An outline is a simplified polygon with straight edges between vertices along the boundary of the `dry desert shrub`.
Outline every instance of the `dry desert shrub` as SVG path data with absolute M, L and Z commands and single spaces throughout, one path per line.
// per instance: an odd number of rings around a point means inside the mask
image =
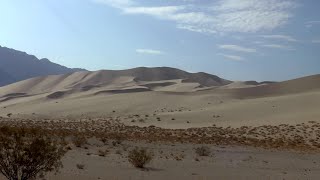
M 108 139 L 106 137 L 102 137 L 100 138 L 101 142 L 103 142 L 105 145 L 108 144 Z
M 145 165 L 151 161 L 153 157 L 153 153 L 147 151 L 146 149 L 142 148 L 136 148 L 130 151 L 129 150 L 128 159 L 129 161 L 134 167 L 139 168 L 144 168 Z
M 112 141 L 112 145 L 115 146 L 122 144 L 123 140 L 124 139 L 120 136 L 116 136 L 114 139 L 114 141 Z
M 210 156 L 211 152 L 210 148 L 206 146 L 203 146 L 196 148 L 195 151 L 198 156 Z
M 58 139 L 47 135 L 39 130 L 35 129 L 31 129 L 6 127 L 0 127 L 0 172 L 9 180 L 25 180 L 34 179 L 48 172 L 54 171 L 58 172 L 58 171 L 62 166 L 61 159 L 66 152 L 65 148 L 65 144 Z
M 77 164 L 76 167 L 81 170 L 83 170 L 85 167 L 85 165 L 83 164 Z
M 98 154 L 99 156 L 104 157 L 109 153 L 109 150 L 104 150 L 106 151 L 100 150 L 99 149 Z
M 77 147 L 81 147 L 86 144 L 87 144 L 87 140 L 86 137 L 82 136 L 75 136 L 72 140 L 73 144 Z

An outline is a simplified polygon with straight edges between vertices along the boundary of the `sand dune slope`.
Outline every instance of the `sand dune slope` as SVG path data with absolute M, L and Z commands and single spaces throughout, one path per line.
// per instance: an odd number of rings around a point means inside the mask
M 116 117 L 123 122 L 130 125 L 147 126 L 153 125 L 168 128 L 185 128 L 210 126 L 214 124 L 223 126 L 264 125 L 288 123 L 301 123 L 311 121 L 320 121 L 320 75 L 316 75 L 277 83 L 266 83 L 255 85 L 251 83 L 238 82 L 234 83 L 221 79 L 220 86 L 211 86 L 203 88 L 204 84 L 209 84 L 215 80 L 209 75 L 205 77 L 210 79 L 200 78 L 199 74 L 190 74 L 190 78 L 194 76 L 194 80 L 180 79 L 187 74 L 183 71 L 177 71 L 178 75 L 170 75 L 171 69 L 168 74 L 158 73 L 164 69 L 158 69 L 149 76 L 143 77 L 154 69 L 137 69 L 122 71 L 78 72 L 65 75 L 41 77 L 31 79 L 0 88 L 0 116 L 6 116 L 12 114 L 19 117 L 36 116 L 54 117 L 59 116 L 95 116 Z
M 126 70 L 113 71 L 111 70 L 105 70 L 93 72 L 77 72 L 69 74 L 48 76 L 33 78 L 0 88 L 0 96 L 15 93 L 38 94 L 44 93 L 70 90 L 74 91 L 86 91 L 97 88 L 104 88 L 115 90 L 135 86 L 144 85 L 144 87 L 151 89 L 173 85 L 177 82 L 186 84 L 195 83 L 197 86 L 188 86 L 191 88 L 195 88 L 201 86 L 222 86 L 231 83 L 231 81 L 225 80 L 213 75 L 202 73 L 189 73 L 178 69 L 163 67 L 157 68 L 138 68 Z M 152 84 L 148 82 L 156 82 L 161 81 L 156 84 Z M 191 91 L 191 89 L 186 89 L 186 91 Z M 176 80 L 173 83 L 172 80 Z
M 276 96 L 290 94 L 307 92 L 310 91 L 316 91 L 320 90 L 320 73 L 319 75 L 315 75 L 296 79 L 277 83 L 275 83 L 260 85 L 247 88 L 230 88 L 229 90 L 225 90 L 229 93 L 233 93 L 237 98 L 246 98 L 250 97 L 253 98 L 257 97 Z M 232 85 L 231 83 L 229 86 Z

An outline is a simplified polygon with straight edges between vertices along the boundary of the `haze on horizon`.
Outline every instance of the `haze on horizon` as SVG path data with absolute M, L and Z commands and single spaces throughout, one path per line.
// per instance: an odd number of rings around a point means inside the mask
M 205 0 L 200 2 L 195 0 L 156 0 L 152 1 L 140 0 L 68 0 L 64 1 L 44 0 L 21 1 L 15 0 L 2 0 L 0 6 L 0 45 L 24 51 L 40 58 L 47 58 L 56 63 L 71 67 L 84 68 L 89 70 L 110 69 L 124 69 L 142 66 L 169 66 L 193 72 L 204 71 L 230 80 L 285 80 L 320 73 L 320 12 L 316 10 L 320 5 L 319 1 L 283 0 Z

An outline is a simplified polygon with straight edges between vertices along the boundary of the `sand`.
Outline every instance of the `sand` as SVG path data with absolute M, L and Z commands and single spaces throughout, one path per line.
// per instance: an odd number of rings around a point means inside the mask
M 196 83 L 184 83 L 180 80 L 145 81 L 137 82 L 133 81 L 134 77 L 113 77 L 111 81 L 105 79 L 104 83 L 97 83 L 97 79 L 101 79 L 101 77 L 94 79 L 88 78 L 98 84 L 90 84 L 86 82 L 80 86 L 78 81 L 84 77 L 97 75 L 96 73 L 78 72 L 70 75 L 52 76 L 41 78 L 36 78 L 0 88 L 0 115 L 6 117 L 10 112 L 14 117 L 37 116 L 55 117 L 60 116 L 79 116 L 83 115 L 113 117 L 118 117 L 127 125 L 149 126 L 153 125 L 165 128 L 179 128 L 202 127 L 216 125 L 237 127 L 247 125 L 253 126 L 268 125 L 275 125 L 284 123 L 293 124 L 311 121 L 319 121 L 320 113 L 318 109 L 320 105 L 320 76 L 314 76 L 283 82 L 264 85 L 231 88 L 230 84 L 223 86 L 201 87 Z M 136 114 L 146 114 L 150 116 L 155 115 L 162 120 L 160 122 L 150 118 L 143 123 L 132 123 L 128 116 Z M 74 88 L 68 88 L 72 83 Z M 56 83 L 63 78 L 62 82 Z
M 0 116 L 7 117 L 0 122 L 26 122 L 29 126 L 54 127 L 63 129 L 67 127 L 74 127 L 88 129 L 96 128 L 95 133 L 109 132 L 127 134 L 127 140 L 119 148 L 108 145 L 89 143 L 87 149 L 74 147 L 64 158 L 64 167 L 59 175 L 49 175 L 46 179 L 183 179 L 302 179 L 318 179 L 320 175 L 320 160 L 317 155 L 320 145 L 319 131 L 320 115 L 320 75 L 315 75 L 278 83 L 233 82 L 215 77 L 207 74 L 187 74 L 183 72 L 164 69 L 157 69 L 150 72 L 150 69 L 132 69 L 134 70 L 118 71 L 77 72 L 70 74 L 34 78 L 0 88 Z M 128 163 L 123 145 L 129 148 L 136 146 L 148 147 L 157 153 L 153 162 L 148 166 L 149 170 L 142 171 L 134 168 Z M 195 160 L 194 148 L 203 143 L 208 143 L 214 155 L 209 157 L 201 157 L 199 162 Z M 95 155 L 100 148 L 111 150 L 110 154 L 105 157 Z M 121 124 L 113 126 L 123 128 L 120 130 L 107 123 L 114 121 Z M 85 165 L 85 169 L 81 170 L 76 167 L 77 162 Z M 54 121 L 61 122 L 50 125 L 41 123 Z M 306 153 L 307 149 L 312 149 L 313 153 Z M 118 150 L 123 151 L 120 155 L 114 152 Z M 144 142 L 147 137 L 151 142 Z M 184 158 L 176 158 L 182 154 Z M 80 122 L 72 124 L 73 120 Z M 156 132 L 156 134 L 147 134 L 151 132 Z M 165 155 L 159 154 L 162 150 Z M 180 140 L 185 142 L 180 144 Z M 108 124 L 106 128 L 104 123 Z
M 70 151 L 63 160 L 65 165 L 60 174 L 56 175 L 49 175 L 47 179 L 74 179 L 83 180 L 106 179 L 130 179 L 134 180 L 149 179 L 154 179 L 158 180 L 167 179 L 188 179 L 192 180 L 227 179 L 235 179 L 254 180 L 259 179 L 263 180 L 276 179 L 288 179 L 292 180 L 305 179 L 318 179 L 320 175 L 320 157 L 314 154 L 302 154 L 290 152 L 275 152 L 258 150 L 256 149 L 236 147 L 211 147 L 211 155 L 207 157 L 199 157 L 194 152 L 194 146 L 179 144 L 173 146 L 161 144 L 147 144 L 141 143 L 140 146 L 145 147 L 151 150 L 156 154 L 156 158 L 148 165 L 146 170 L 138 170 L 132 167 L 126 158 L 127 152 L 132 145 L 128 143 L 124 143 L 116 147 L 105 146 L 99 147 L 89 147 L 89 149 L 75 149 Z M 110 151 L 106 157 L 101 157 L 97 155 L 99 149 L 109 149 Z M 78 169 L 77 164 L 83 164 L 85 169 Z

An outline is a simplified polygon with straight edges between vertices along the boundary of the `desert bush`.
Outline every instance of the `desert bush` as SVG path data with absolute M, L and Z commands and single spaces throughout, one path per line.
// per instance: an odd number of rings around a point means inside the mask
M 101 142 L 103 142 L 105 145 L 108 144 L 108 139 L 106 137 L 102 137 L 100 138 Z
M 85 144 L 87 144 L 87 140 L 86 137 L 82 136 L 75 136 L 72 140 L 73 144 L 77 147 L 81 147 Z
M 39 176 L 43 175 L 47 172 L 53 171 L 57 172 L 62 166 L 61 159 L 66 152 L 65 148 L 65 144 L 61 142 L 58 138 L 51 137 L 40 131 L 35 129 L 16 128 L 8 127 L 0 127 L 0 172 L 9 180 L 25 180 L 34 179 Z
M 114 139 L 114 141 L 112 141 L 112 145 L 115 146 L 122 144 L 123 138 L 120 136 L 116 136 Z
M 106 151 L 100 150 L 99 149 L 98 154 L 99 156 L 104 157 L 109 153 L 109 150 L 104 150 Z
M 195 151 L 197 155 L 202 156 L 210 156 L 211 152 L 210 148 L 206 146 L 202 146 L 197 148 L 196 147 Z
M 85 167 L 85 165 L 83 164 L 77 164 L 76 167 L 81 170 L 83 170 Z
M 128 159 L 129 161 L 134 167 L 139 168 L 144 168 L 144 166 L 152 160 L 153 156 L 153 154 L 152 153 L 147 151 L 146 149 L 142 148 L 136 148 L 130 151 L 129 150 Z
M 121 150 L 117 150 L 116 149 L 115 154 L 122 155 L 122 154 Z

